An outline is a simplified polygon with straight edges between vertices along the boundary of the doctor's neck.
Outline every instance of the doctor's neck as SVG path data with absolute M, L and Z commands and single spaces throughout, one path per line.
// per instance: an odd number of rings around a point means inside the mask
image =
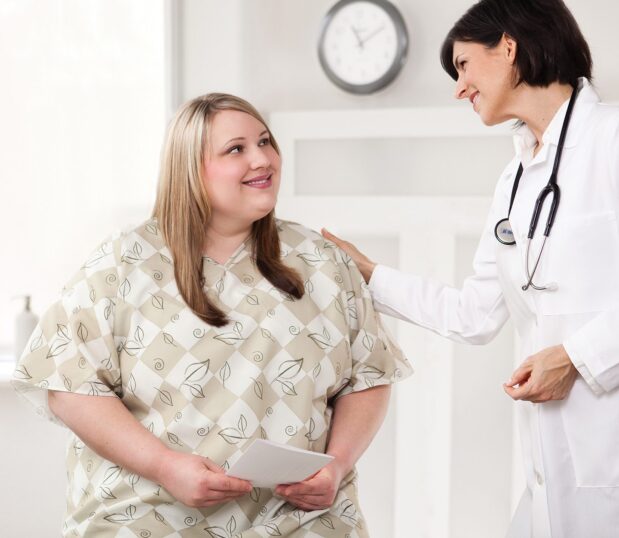
M 516 117 L 524 122 L 534 134 L 537 140 L 537 151 L 543 144 L 542 137 L 548 126 L 560 108 L 570 97 L 573 89 L 571 85 L 555 82 L 546 87 L 536 87 L 524 85 L 520 88 Z

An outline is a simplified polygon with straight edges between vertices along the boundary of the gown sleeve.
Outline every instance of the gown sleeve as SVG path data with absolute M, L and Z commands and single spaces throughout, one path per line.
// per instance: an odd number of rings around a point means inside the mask
M 49 390 L 101 396 L 116 396 L 121 391 L 121 379 L 119 362 L 114 337 L 114 322 L 119 286 L 119 239 L 110 239 L 100 245 L 63 289 L 59 300 L 46 311 L 30 338 L 14 372 L 12 383 L 15 389 L 36 407 L 39 414 L 57 422 L 47 404 L 47 395 Z
M 340 301 L 348 322 L 351 360 L 349 370 L 343 374 L 349 382 L 338 392 L 337 397 L 354 392 L 361 391 L 375 386 L 391 384 L 410 376 L 414 371 L 400 349 L 385 329 L 379 315 L 374 309 L 368 287 L 354 262 L 342 251 L 336 248 L 336 258 L 342 279 Z

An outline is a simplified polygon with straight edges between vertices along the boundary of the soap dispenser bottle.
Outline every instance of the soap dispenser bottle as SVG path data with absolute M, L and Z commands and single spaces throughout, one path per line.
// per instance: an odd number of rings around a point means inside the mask
M 38 323 L 38 317 L 31 311 L 30 306 L 31 298 L 28 294 L 21 297 L 24 302 L 24 309 L 16 316 L 15 321 L 14 346 L 14 351 L 15 361 L 19 360 L 28 341 Z

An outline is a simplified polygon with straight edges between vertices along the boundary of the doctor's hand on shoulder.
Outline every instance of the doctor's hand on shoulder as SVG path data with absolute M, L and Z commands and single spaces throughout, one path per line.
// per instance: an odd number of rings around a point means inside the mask
M 563 345 L 557 345 L 542 350 L 526 359 L 513 373 L 509 381 L 503 386 L 506 393 L 514 400 L 523 400 L 540 403 L 552 400 L 561 400 L 567 397 L 578 375 L 578 371 L 574 366 Z
M 338 237 L 323 228 L 321 232 L 324 238 L 332 242 L 352 258 L 367 283 L 368 283 L 377 264 L 371 260 L 357 249 L 353 244 Z

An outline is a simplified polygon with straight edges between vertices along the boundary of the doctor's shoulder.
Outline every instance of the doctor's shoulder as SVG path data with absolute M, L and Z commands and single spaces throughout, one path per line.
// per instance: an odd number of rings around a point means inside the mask
M 610 143 L 611 148 L 616 150 L 619 143 L 619 105 L 600 102 L 592 107 L 588 118 L 587 133 L 582 134 L 586 136 L 587 134 L 595 138 L 596 143 L 603 145 L 606 142 Z

